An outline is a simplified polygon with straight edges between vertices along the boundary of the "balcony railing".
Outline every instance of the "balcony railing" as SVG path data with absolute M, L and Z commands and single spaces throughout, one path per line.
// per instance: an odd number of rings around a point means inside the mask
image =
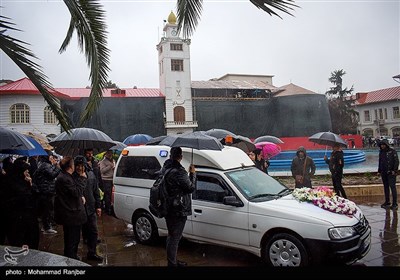
M 165 128 L 180 128 L 187 127 L 194 128 L 198 127 L 198 125 L 197 121 L 166 121 L 165 124 Z

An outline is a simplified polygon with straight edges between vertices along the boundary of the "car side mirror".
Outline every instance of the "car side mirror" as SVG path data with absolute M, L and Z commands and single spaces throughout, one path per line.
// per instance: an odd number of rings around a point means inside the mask
M 239 200 L 236 196 L 225 196 L 223 199 L 223 204 L 237 207 L 242 207 L 244 206 L 243 202 Z

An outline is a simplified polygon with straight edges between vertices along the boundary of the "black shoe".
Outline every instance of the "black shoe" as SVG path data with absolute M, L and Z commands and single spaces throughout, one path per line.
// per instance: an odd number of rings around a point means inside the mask
M 381 207 L 381 208 L 388 209 L 390 208 L 391 204 L 386 202 L 382 204 Z
M 177 264 L 178 267 L 183 267 L 187 266 L 187 263 L 183 261 L 179 261 L 178 259 Z
M 393 204 L 390 208 L 392 210 L 398 210 L 398 205 L 397 204 Z
M 93 254 L 95 255 L 87 255 L 87 259 L 89 260 L 102 261 L 103 259 L 102 257 L 97 255 L 98 254 Z

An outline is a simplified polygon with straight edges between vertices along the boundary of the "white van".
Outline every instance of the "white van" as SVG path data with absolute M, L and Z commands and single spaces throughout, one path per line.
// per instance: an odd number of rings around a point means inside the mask
M 243 151 L 233 147 L 226 147 L 221 151 L 183 149 L 183 159 L 181 163 L 187 170 L 192 158 L 197 171 L 197 185 L 192 197 L 192 215 L 188 217 L 183 236 L 192 241 L 203 242 L 245 250 L 262 258 L 267 264 L 277 266 L 298 266 L 314 264 L 322 262 L 335 263 L 352 263 L 366 255 L 370 248 L 371 230 L 368 222 L 358 207 L 354 215 L 337 214 L 323 209 L 307 202 L 300 202 L 291 195 L 292 191 L 271 177 L 257 169 L 249 158 Z M 165 160 L 169 158 L 170 146 L 137 146 L 125 148 L 117 163 L 117 167 L 114 174 L 114 208 L 116 216 L 133 225 L 136 240 L 143 244 L 151 244 L 157 237 L 167 235 L 165 220 L 156 218 L 149 212 L 149 191 Z

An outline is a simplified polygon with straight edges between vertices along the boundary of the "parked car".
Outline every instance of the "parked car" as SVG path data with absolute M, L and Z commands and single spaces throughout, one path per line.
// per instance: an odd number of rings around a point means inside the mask
M 297 201 L 292 194 L 292 190 L 258 169 L 243 151 L 234 147 L 226 147 L 221 151 L 183 149 L 184 155 L 181 164 L 187 169 L 193 156 L 193 162 L 196 166 L 197 180 L 196 190 L 192 195 L 192 215 L 188 217 L 184 230 L 183 237 L 196 242 L 203 242 L 245 250 L 262 258 L 268 265 L 279 266 L 302 266 L 324 262 L 335 263 L 352 263 L 364 257 L 370 249 L 371 231 L 368 221 L 357 206 L 357 212 L 351 215 L 343 215 L 325 210 L 311 203 Z M 167 236 L 166 220 L 154 217 L 149 210 L 149 193 L 158 172 L 169 155 L 170 148 L 166 146 L 137 146 L 125 148 L 118 160 L 114 175 L 114 209 L 117 217 L 133 225 L 135 238 L 141 244 L 151 244 L 160 236 Z

